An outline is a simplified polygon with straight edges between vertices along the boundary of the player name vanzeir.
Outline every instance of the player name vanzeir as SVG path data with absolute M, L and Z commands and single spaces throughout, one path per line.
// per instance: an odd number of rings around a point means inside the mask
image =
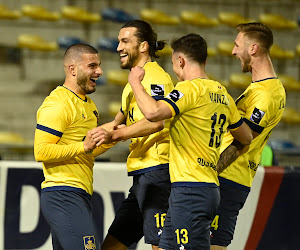
M 226 105 L 228 105 L 229 101 L 226 95 L 214 93 L 213 92 L 209 92 L 209 95 L 212 102 L 216 103 L 220 103 Z

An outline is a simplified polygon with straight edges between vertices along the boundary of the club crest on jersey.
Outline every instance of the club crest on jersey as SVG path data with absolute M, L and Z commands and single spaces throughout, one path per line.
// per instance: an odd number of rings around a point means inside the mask
M 93 236 L 85 236 L 84 238 L 83 236 L 85 250 L 95 250 L 96 248 L 95 237 Z
M 164 96 L 164 85 L 155 84 L 151 84 L 151 96 Z
M 260 110 L 259 109 L 255 107 L 253 112 L 250 118 L 250 120 L 256 123 L 257 124 L 259 124 L 263 117 L 265 113 L 264 111 Z
M 170 99 L 174 102 L 176 102 L 184 96 L 184 94 L 179 91 L 174 89 L 174 90 L 169 93 L 169 94 L 165 97 Z

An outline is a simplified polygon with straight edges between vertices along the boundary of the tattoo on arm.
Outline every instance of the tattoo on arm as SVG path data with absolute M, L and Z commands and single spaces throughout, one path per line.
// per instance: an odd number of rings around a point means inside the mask
M 233 162 L 243 153 L 243 149 L 246 147 L 236 140 L 234 140 L 221 154 L 219 160 L 217 164 L 217 171 L 219 175 L 222 172 Z

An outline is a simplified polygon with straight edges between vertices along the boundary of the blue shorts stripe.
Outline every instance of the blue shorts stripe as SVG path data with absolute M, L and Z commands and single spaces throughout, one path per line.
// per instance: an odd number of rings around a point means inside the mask
M 169 168 L 169 164 L 167 163 L 163 164 L 161 164 L 159 165 L 146 168 L 133 171 L 129 172 L 128 171 L 128 176 L 132 176 L 141 174 L 151 171 L 162 169 Z
M 38 123 L 36 128 L 43 131 L 54 135 L 60 137 L 62 137 L 63 133 L 61 132 L 50 128 L 39 124 Z
M 220 183 L 224 183 L 236 188 L 244 191 L 250 192 L 250 187 L 240 184 L 225 178 L 219 176 L 218 178 Z
M 214 183 L 198 182 L 173 182 L 172 185 L 172 187 L 218 187 L 218 185 Z

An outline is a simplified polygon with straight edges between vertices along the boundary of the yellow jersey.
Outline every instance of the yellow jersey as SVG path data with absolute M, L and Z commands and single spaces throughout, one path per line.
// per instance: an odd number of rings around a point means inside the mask
M 169 159 L 169 132 L 170 120 L 165 120 L 165 128 L 161 131 L 145 136 L 131 139 L 131 143 L 129 147 L 130 151 L 127 161 L 128 176 L 140 174 L 153 170 L 168 167 Z M 144 65 L 145 75 L 142 84 L 149 95 L 150 95 L 155 99 L 168 93 L 172 90 L 174 86 L 170 77 L 154 60 L 153 62 L 149 62 Z M 144 117 L 138 106 L 131 87 L 128 82 L 122 93 L 122 104 L 121 111 L 126 117 L 126 125 L 129 126 L 143 119 Z
M 224 132 L 228 129 L 236 129 L 243 123 L 242 119 L 232 98 L 224 87 L 219 82 L 207 79 L 196 78 L 190 81 L 179 82 L 171 93 L 162 100 L 170 106 L 174 118 L 171 123 L 170 134 L 170 173 L 172 186 L 218 186 L 219 184 L 216 170 L 216 166 L 220 153 L 220 147 L 223 137 Z
M 98 112 L 94 103 L 89 97 L 78 95 L 63 86 L 58 86 L 45 100 L 37 112 L 37 125 L 35 135 L 34 149 L 36 158 L 43 162 L 43 171 L 45 179 L 42 183 L 42 189 L 48 188 L 50 190 L 51 188 L 56 190 L 63 189 L 67 190 L 69 187 L 81 189 L 90 194 L 93 194 L 93 175 L 94 155 L 100 154 L 100 152 L 104 152 L 110 147 L 102 146 L 95 149 L 93 154 L 86 154 L 84 150 L 83 143 L 87 132 L 97 126 L 99 118 Z
M 273 129 L 278 123 L 282 116 L 286 102 L 286 95 L 285 90 L 280 80 L 276 77 L 272 78 L 269 78 L 251 83 L 245 91 L 237 98 L 236 103 L 238 109 L 245 122 L 246 122 L 253 131 L 260 133 L 251 143 L 248 151 L 237 159 L 226 169 L 220 174 L 220 181 L 230 180 L 233 185 L 236 183 L 236 187 L 243 189 L 249 189 L 251 186 L 259 164 L 262 151 Z M 228 133 L 225 136 L 221 147 L 221 151 L 225 150 L 230 145 L 233 140 L 232 134 Z

